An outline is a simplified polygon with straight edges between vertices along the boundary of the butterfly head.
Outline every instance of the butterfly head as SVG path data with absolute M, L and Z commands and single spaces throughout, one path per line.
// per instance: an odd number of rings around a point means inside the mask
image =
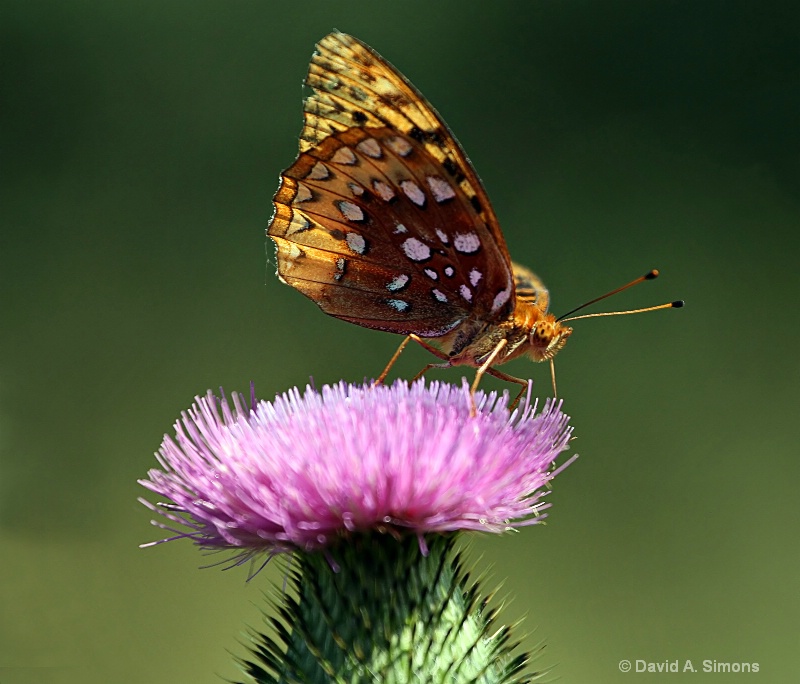
M 543 361 L 551 359 L 563 348 L 572 332 L 572 328 L 561 324 L 552 314 L 547 314 L 536 322 L 531 328 L 528 339 L 529 348 L 528 353 L 535 362 Z

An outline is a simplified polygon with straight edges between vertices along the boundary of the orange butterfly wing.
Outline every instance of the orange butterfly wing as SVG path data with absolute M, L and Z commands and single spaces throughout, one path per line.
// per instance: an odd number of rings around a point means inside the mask
M 472 328 L 506 318 L 514 306 L 514 277 L 506 245 L 488 199 L 466 155 L 433 108 L 400 73 L 362 42 L 336 31 L 320 41 L 306 78 L 314 93 L 306 100 L 298 160 L 283 173 L 268 234 L 276 244 L 279 277 L 316 302 L 326 313 L 371 328 L 430 337 L 441 336 L 469 320 Z

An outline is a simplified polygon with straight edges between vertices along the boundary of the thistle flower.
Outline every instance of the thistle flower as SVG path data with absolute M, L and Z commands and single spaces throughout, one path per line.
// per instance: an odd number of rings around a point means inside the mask
M 176 438 L 165 437 L 158 454 L 162 469 L 153 469 L 141 484 L 172 502 L 163 508 L 146 504 L 183 529 L 165 541 L 186 536 L 205 549 L 238 549 L 240 561 L 256 554 L 322 549 L 348 533 L 373 531 L 409 531 L 418 535 L 467 529 L 497 532 L 543 520 L 545 487 L 560 469 L 553 469 L 554 459 L 567 448 L 572 430 L 558 403 L 548 401 L 540 414 L 528 401 L 513 413 L 507 407 L 507 396 L 476 394 L 480 413 L 472 418 L 465 388 L 419 381 L 409 386 L 402 381 L 389 386 L 338 384 L 304 391 L 292 390 L 270 402 L 262 401 L 247 407 L 242 396 L 218 400 L 209 391 L 175 424 Z
M 460 530 L 499 531 L 540 522 L 548 505 L 543 500 L 547 483 L 571 461 L 555 469 L 555 458 L 567 448 L 572 430 L 558 403 L 548 401 L 539 414 L 528 400 L 514 412 L 507 409 L 507 396 L 476 394 L 478 413 L 472 417 L 469 387 L 419 382 L 373 387 L 341 383 L 321 389 L 292 390 L 270 402 L 218 399 L 209 392 L 175 423 L 176 438 L 165 437 L 158 455 L 162 468 L 152 470 L 142 484 L 171 502 L 160 506 L 142 502 L 167 517 L 159 526 L 204 548 L 237 550 L 234 563 L 262 554 L 293 552 L 297 560 L 289 573 L 290 589 L 278 597 L 278 617 L 267 618 L 275 635 L 253 633 L 250 658 L 241 661 L 244 672 L 259 684 L 286 682 L 382 682 L 404 681 L 496 684 L 529 681 L 521 674 L 528 655 L 514 655 L 507 628 L 496 627 L 476 584 L 470 583 L 450 533 Z

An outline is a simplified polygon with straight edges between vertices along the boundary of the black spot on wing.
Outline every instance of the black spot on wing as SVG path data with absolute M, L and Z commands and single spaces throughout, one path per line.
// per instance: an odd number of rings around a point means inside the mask
M 454 180 L 457 185 L 459 185 L 466 179 L 465 175 L 457 164 L 451 158 L 446 158 L 442 165 L 447 172 Z
M 423 143 L 425 140 L 425 134 L 421 129 L 415 126 L 409 131 L 408 136 L 420 143 Z

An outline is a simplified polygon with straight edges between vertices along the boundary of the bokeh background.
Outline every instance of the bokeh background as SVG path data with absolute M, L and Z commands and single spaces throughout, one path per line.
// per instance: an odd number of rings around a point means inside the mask
M 800 191 L 800 10 L 795 2 L 654 1 L 318 3 L 173 1 L 168 3 L 34 0 L 0 6 L 2 66 L 0 293 L 0 682 L 219 682 L 236 676 L 244 628 L 260 626 L 264 592 L 281 577 L 275 565 L 247 584 L 245 570 L 198 569 L 206 560 L 186 542 L 141 551 L 136 545 L 159 537 L 136 498 L 161 437 L 195 395 L 212 388 L 246 391 L 251 380 L 266 399 L 313 376 L 318 383 L 371 376 L 380 370 L 400 339 L 333 320 L 278 280 L 264 234 L 279 173 L 294 159 L 301 122 L 301 82 L 315 42 L 334 27 L 358 35 L 401 69 L 446 117 L 481 174 L 516 260 L 529 265 L 547 281 L 558 314 L 656 266 L 663 276 L 606 303 L 620 309 L 685 298 L 684 310 L 581 322 L 558 362 L 559 390 L 575 426 L 580 459 L 557 479 L 549 524 L 500 538 L 478 537 L 467 550 L 477 567 L 491 572 L 487 588 L 503 583 L 505 621 L 523 620 L 524 646 L 547 643 L 538 663 L 564 682 L 626 683 L 645 676 L 618 672 L 620 659 L 760 663 L 759 675 L 694 675 L 703 681 L 796 682 L 800 672 L 798 333 Z M 520 360 L 508 372 L 534 377 L 539 394 L 549 393 L 548 369 Z M 406 378 L 429 360 L 414 348 L 395 367 Z M 688 675 L 650 675 L 647 681 L 683 681 Z

